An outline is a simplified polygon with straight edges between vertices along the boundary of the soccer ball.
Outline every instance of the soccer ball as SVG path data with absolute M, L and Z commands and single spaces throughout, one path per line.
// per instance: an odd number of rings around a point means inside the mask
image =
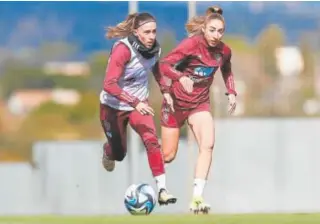
M 128 211 L 133 215 L 149 215 L 153 210 L 156 204 L 156 195 L 154 190 L 150 185 L 146 184 L 134 184 L 130 186 L 129 186 L 125 193 L 124 204 Z

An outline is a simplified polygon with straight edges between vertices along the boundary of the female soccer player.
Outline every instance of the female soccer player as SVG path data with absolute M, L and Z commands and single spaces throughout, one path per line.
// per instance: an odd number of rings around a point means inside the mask
M 103 89 L 100 95 L 100 120 L 108 142 L 104 144 L 104 152 L 102 161 L 103 165 L 107 171 L 113 171 L 115 167 L 115 161 L 121 161 L 125 158 L 127 150 L 126 132 L 128 122 L 132 127 L 140 136 L 146 148 L 150 167 L 157 184 L 159 192 L 158 201 L 160 205 L 174 203 L 176 202 L 176 198 L 169 194 L 166 188 L 166 181 L 163 157 L 156 133 L 155 126 L 153 119 L 154 111 L 148 104 L 148 73 L 152 69 L 158 82 L 160 81 L 156 64 L 158 61 L 160 53 L 160 47 L 156 39 L 156 21 L 154 17 L 148 13 L 136 13 L 128 16 L 126 20 L 113 27 L 109 27 L 107 32 L 106 37 L 110 39 L 115 38 L 122 38 L 114 44 L 109 59 Z
M 170 91 L 171 97 L 168 93 L 164 94 L 165 101 L 163 103 L 161 118 L 162 130 L 162 147 L 166 164 L 173 161 L 177 153 L 180 128 L 186 120 L 194 135 L 199 147 L 199 152 L 195 174 L 193 199 L 190 206 L 191 210 L 196 213 L 200 212 L 207 213 L 210 209 L 210 205 L 204 203 L 202 195 L 208 175 L 212 159 L 212 154 L 215 140 L 214 133 L 214 122 L 210 110 L 209 90 L 214 78 L 216 71 L 220 68 L 226 85 L 229 104 L 229 114 L 234 112 L 236 105 L 235 98 L 236 94 L 231 66 L 231 49 L 221 41 L 225 31 L 225 21 L 222 15 L 222 9 L 217 7 L 211 7 L 207 9 L 206 15 L 192 18 L 185 26 L 190 36 L 184 40 L 164 58 L 160 62 L 160 71 L 163 76 L 166 76 L 172 80 Z

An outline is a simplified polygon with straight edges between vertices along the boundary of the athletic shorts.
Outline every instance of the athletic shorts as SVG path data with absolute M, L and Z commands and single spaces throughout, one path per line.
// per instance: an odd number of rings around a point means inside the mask
M 210 111 L 210 104 L 208 103 L 203 103 L 201 104 L 197 107 L 193 109 L 185 109 L 183 110 L 179 109 L 175 109 L 175 112 L 172 112 L 172 111 L 165 101 L 162 103 L 161 114 L 161 125 L 165 127 L 174 128 L 181 128 L 184 124 L 188 117 L 195 113 L 203 111 Z

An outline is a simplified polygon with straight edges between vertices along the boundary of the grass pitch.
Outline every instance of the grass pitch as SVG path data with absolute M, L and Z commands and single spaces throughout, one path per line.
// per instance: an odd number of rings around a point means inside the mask
M 52 216 L 17 217 L 0 217 L 0 224 L 144 224 L 189 224 L 193 223 L 202 224 L 320 224 L 320 214 L 254 214 L 250 215 L 180 215 L 161 215 L 139 216 L 104 216 L 88 217 Z

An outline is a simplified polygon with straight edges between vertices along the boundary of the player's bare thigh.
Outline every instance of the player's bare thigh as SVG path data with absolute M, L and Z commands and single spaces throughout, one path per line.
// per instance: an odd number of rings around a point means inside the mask
M 183 123 L 184 114 L 180 112 L 176 111 L 175 112 L 171 111 L 170 107 L 164 102 L 163 102 L 161 110 L 161 142 L 164 159 L 165 162 L 168 163 L 172 162 L 175 158 L 177 153 L 180 133 L 180 129 L 181 123 Z
M 200 150 L 207 150 L 212 151 L 214 146 L 215 138 L 215 130 L 213 117 L 209 111 L 200 111 L 192 114 L 188 117 L 188 123 L 192 130 L 194 134 L 196 140 L 198 144 Z
M 161 126 L 161 141 L 162 149 L 164 157 L 164 161 L 167 163 L 168 163 L 172 162 L 175 158 L 178 150 L 179 139 L 180 133 L 180 128 L 176 128 Z

